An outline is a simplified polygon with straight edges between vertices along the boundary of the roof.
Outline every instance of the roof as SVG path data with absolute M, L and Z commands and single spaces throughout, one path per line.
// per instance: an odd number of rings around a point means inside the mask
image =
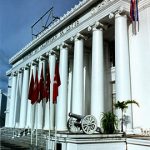
M 29 43 L 17 53 L 12 57 L 9 59 L 9 63 L 12 64 L 14 64 L 16 62 L 30 51 L 32 51 L 32 50 L 43 42 L 48 37 L 53 34 L 68 23 L 70 21 L 77 17 L 77 16 L 81 14 L 94 4 L 95 3 L 103 1 L 101 0 L 83 0 L 78 3 L 80 4 L 73 6 L 75 7 L 70 9 L 72 10 L 66 12 L 66 14 L 65 14 L 61 17 L 60 18 L 60 19 L 55 22 L 40 34 L 33 40 Z M 106 3 L 108 1 L 115 1 L 113 0 L 105 0 L 102 2 Z

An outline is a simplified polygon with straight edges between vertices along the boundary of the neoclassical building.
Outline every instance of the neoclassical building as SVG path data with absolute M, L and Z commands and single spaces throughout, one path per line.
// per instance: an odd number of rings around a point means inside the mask
M 126 128 L 130 130 L 132 129 L 141 128 L 145 130 L 150 128 L 150 122 L 148 115 L 150 112 L 150 93 L 150 69 L 149 65 L 150 47 L 150 0 L 139 0 L 139 30 L 135 36 L 132 31 L 132 24 L 129 17 L 130 5 L 130 0 L 105 0 L 101 1 L 97 0 L 83 0 L 48 28 L 41 33 L 33 40 L 11 58 L 10 58 L 9 62 L 13 67 L 7 71 L 9 89 L 8 87 L 8 100 L 5 127 L 18 128 L 22 129 L 27 128 L 34 128 L 46 130 L 52 130 L 56 127 L 58 132 L 61 131 L 65 133 L 67 130 L 67 125 L 68 113 L 70 112 L 81 115 L 85 115 L 92 114 L 97 120 L 98 126 L 100 126 L 100 117 L 102 112 L 113 111 L 117 114 L 120 114 L 114 108 L 114 104 L 117 100 L 121 101 L 131 99 L 138 101 L 140 107 L 130 105 L 125 115 L 129 118 Z M 50 103 L 43 101 L 34 105 L 31 105 L 31 101 L 28 100 L 28 93 L 30 80 L 32 70 L 35 78 L 36 69 L 38 70 L 39 78 L 41 70 L 43 64 L 44 72 L 47 65 L 49 65 L 50 69 L 51 84 L 50 87 Z M 58 94 L 56 107 L 52 102 L 53 85 L 54 71 L 56 60 L 59 60 L 59 68 L 61 83 Z M 73 146 L 71 150 L 77 150 Z

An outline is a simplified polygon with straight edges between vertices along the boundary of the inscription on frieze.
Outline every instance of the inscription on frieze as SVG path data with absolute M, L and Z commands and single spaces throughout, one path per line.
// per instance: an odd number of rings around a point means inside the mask
M 94 15 L 101 10 L 102 10 L 103 7 L 107 7 L 105 6 L 113 2 L 114 1 L 116 0 L 104 0 L 95 7 L 91 9 L 91 15 L 93 16 Z
M 25 60 L 29 58 L 34 54 L 35 54 L 40 51 L 46 47 L 51 44 L 59 38 L 63 36 L 65 34 L 79 25 L 79 20 L 78 20 L 74 22 L 68 26 L 58 33 L 45 42 L 33 51 L 24 57 L 23 60 Z

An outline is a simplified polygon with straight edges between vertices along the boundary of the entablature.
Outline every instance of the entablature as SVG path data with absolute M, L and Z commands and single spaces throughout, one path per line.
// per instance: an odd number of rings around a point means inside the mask
M 130 6 L 130 1 L 128 0 L 105 0 L 100 3 L 95 2 L 99 2 L 97 0 L 91 1 L 93 0 L 86 1 L 88 0 L 84 0 L 84 2 L 80 3 L 80 7 L 75 6 L 74 11 L 72 10 L 70 15 L 69 11 L 66 16 L 62 22 L 61 21 L 57 24 L 49 28 L 45 31 L 38 37 L 34 40 L 28 44 L 20 51 L 8 61 L 13 65 L 12 69 L 15 70 L 20 68 L 34 60 L 38 57 L 50 51 L 55 49 L 58 50 L 55 48 L 63 42 L 67 41 L 70 37 L 74 37 L 78 32 L 81 32 L 90 26 L 92 26 L 96 21 L 100 21 L 105 17 L 107 17 L 110 13 L 114 13 L 120 9 L 121 8 L 125 10 L 127 12 L 129 12 Z M 66 24 L 72 19 L 74 19 L 86 9 L 84 8 L 90 8 L 86 13 L 79 17 L 81 18 L 77 18 L 67 26 Z M 45 41 L 46 42 L 41 43 L 41 41 L 53 34 L 58 28 L 59 32 L 50 38 Z M 64 28 L 61 31 L 60 28 L 61 28 L 63 24 L 65 24 Z M 41 44 L 38 47 L 34 49 L 39 43 Z M 91 7 L 90 6 L 95 3 L 96 3 L 97 4 Z M 144 0 L 139 1 L 143 3 Z
M 129 9 L 129 3 L 128 3 L 124 0 L 106 0 L 101 3 L 96 5 L 91 8 L 90 7 L 89 11 L 84 14 L 79 18 L 75 20 L 72 24 L 70 24 L 63 29 L 52 37 L 46 41 L 38 47 L 29 53 L 31 47 L 35 46 L 34 44 L 24 50 L 25 51 L 21 50 L 23 52 L 18 55 L 16 53 L 16 60 L 15 58 L 10 59 L 10 63 L 13 64 L 12 70 L 13 69 L 19 69 L 19 68 L 24 66 L 24 65 L 29 63 L 38 57 L 51 50 L 54 49 L 63 42 L 64 42 L 71 38 L 69 37 L 73 37 L 79 32 L 81 32 L 94 24 L 95 24 L 95 22 L 99 21 L 110 14 L 112 12 L 114 12 L 118 10 L 122 5 L 124 9 L 128 11 Z M 94 9 L 97 9 L 97 11 L 93 13 L 93 8 L 94 7 Z M 23 54 L 27 54 L 24 57 Z M 50 33 L 52 32 L 50 31 L 49 31 Z M 28 50 L 28 54 L 25 53 L 27 53 Z M 61 24 L 60 25 L 61 27 Z M 40 42 L 40 39 L 39 40 Z

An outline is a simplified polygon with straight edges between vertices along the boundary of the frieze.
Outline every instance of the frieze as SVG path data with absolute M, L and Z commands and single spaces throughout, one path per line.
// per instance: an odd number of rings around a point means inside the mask
M 33 51 L 24 57 L 23 56 L 23 61 L 29 58 L 33 55 L 40 51 L 49 45 L 60 37 L 62 36 L 71 30 L 79 25 L 79 20 L 78 20 L 74 22 L 65 28 L 57 34 L 55 35 L 51 38 L 45 42 Z

